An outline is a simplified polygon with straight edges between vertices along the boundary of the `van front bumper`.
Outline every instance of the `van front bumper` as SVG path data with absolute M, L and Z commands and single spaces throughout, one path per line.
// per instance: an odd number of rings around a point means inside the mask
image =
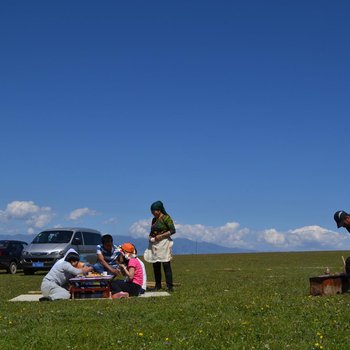
M 44 257 L 46 258 L 28 257 L 24 257 L 26 258 L 22 258 L 21 263 L 23 269 L 28 270 L 38 271 L 41 270 L 47 270 L 51 269 L 51 268 L 59 258 L 50 258 Z

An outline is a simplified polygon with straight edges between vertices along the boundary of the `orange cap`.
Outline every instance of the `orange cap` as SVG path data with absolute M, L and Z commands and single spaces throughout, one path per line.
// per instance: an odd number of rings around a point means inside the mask
M 122 250 L 123 250 L 128 253 L 133 253 L 135 252 L 135 248 L 133 244 L 129 243 L 125 243 L 121 246 Z

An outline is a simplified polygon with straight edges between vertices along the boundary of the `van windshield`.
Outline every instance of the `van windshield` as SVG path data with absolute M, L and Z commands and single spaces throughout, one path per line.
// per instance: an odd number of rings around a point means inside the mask
M 57 230 L 59 231 L 45 231 L 38 234 L 34 239 L 32 243 L 34 244 L 49 243 L 66 243 L 70 242 L 73 232 L 74 231 L 61 231 Z

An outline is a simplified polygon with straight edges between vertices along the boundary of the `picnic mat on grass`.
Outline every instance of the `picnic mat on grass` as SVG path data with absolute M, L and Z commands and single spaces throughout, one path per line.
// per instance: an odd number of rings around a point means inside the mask
M 31 291 L 29 294 L 23 294 L 9 300 L 14 302 L 19 301 L 39 301 L 39 298 L 43 297 L 42 296 L 42 294 L 37 294 Z M 158 291 L 156 292 L 146 292 L 138 297 L 141 297 L 139 298 L 156 297 L 161 297 L 170 296 L 170 293 L 169 293 L 165 291 Z M 103 298 L 85 298 L 79 299 L 77 298 L 73 300 L 79 300 L 77 301 L 84 300 L 111 300 L 113 299 Z

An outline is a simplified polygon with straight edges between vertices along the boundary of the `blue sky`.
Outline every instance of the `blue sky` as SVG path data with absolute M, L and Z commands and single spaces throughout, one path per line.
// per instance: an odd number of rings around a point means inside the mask
M 153 201 L 162 200 L 177 224 L 177 236 L 235 247 L 267 250 L 350 249 L 350 235 L 334 227 L 333 212 L 341 209 L 350 210 L 346 187 L 349 165 L 347 161 L 349 113 L 350 45 L 349 1 L 175 1 L 102 1 L 2 1 L 0 5 L 0 101 L 0 150 L 1 154 L 0 233 L 34 233 L 51 226 L 89 226 L 116 235 L 147 236 L 151 217 L 149 206 Z

